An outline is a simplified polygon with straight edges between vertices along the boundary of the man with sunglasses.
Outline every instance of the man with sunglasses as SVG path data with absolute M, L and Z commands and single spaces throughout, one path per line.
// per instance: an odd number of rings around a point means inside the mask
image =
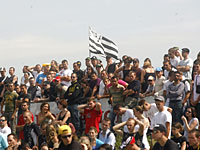
M 80 144 L 76 141 L 73 138 L 72 131 L 70 127 L 71 126 L 65 125 L 63 125 L 59 127 L 58 131 L 58 135 L 60 139 L 61 142 L 59 146 L 58 150 L 82 150 L 82 148 Z
M 76 73 L 72 73 L 71 76 L 71 81 L 72 81 L 70 86 L 68 88 L 64 95 L 64 98 L 67 99 L 68 107 L 67 109 L 69 110 L 71 114 L 71 119 L 73 120 L 71 120 L 77 131 L 79 131 L 80 130 L 79 125 L 80 127 L 79 114 L 78 110 L 77 108 L 79 103 L 80 105 L 82 101 L 82 97 L 83 93 L 81 89 L 81 85 L 79 84 L 77 80 L 78 80 L 77 75 Z
M 164 125 L 160 124 L 156 124 L 154 128 L 153 127 L 152 138 L 156 141 L 157 141 L 153 147 L 153 150 L 178 150 L 178 148 L 177 144 L 173 141 L 167 138 L 166 135 L 166 131 L 167 131 Z
M 7 138 L 7 134 L 8 136 L 11 132 L 10 126 L 9 128 L 7 122 L 7 121 L 5 117 L 6 116 L 1 116 L 0 119 L 0 133 L 4 134 Z

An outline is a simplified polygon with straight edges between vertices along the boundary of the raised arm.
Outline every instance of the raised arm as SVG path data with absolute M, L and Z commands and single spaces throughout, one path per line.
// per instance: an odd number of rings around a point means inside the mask
M 121 136 L 123 136 L 123 132 L 120 128 L 126 125 L 127 122 L 125 122 L 127 121 L 120 123 L 114 126 L 113 125 L 113 130 L 118 134 Z

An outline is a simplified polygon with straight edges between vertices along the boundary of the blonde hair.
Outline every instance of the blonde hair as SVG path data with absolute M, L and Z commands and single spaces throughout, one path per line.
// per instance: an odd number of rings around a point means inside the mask
M 85 144 L 87 146 L 88 150 L 92 150 L 91 144 L 89 138 L 86 136 L 82 136 L 79 141 L 80 144 Z

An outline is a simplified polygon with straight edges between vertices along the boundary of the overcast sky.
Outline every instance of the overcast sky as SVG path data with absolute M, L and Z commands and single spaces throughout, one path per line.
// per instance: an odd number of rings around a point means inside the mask
M 19 75 L 23 65 L 34 65 L 38 63 L 42 64 L 48 62 L 54 59 L 60 63 L 61 59 L 66 59 L 70 61 L 70 67 L 72 70 L 72 62 L 79 60 L 83 62 L 84 58 L 88 56 L 88 27 L 90 26 L 97 32 L 113 40 L 119 46 L 119 56 L 126 54 L 139 58 L 142 64 L 145 58 L 148 57 L 152 60 L 154 67 L 162 66 L 162 56 L 171 47 L 177 46 L 181 48 L 186 47 L 191 50 L 191 58 L 195 59 L 199 51 L 200 27 L 200 0 L 97 0 L 11 0 L 5 0 L 0 2 L 0 16 L 1 20 L 0 29 L 0 45 L 1 53 L 0 66 L 4 66 L 7 70 L 11 66 L 15 66 Z

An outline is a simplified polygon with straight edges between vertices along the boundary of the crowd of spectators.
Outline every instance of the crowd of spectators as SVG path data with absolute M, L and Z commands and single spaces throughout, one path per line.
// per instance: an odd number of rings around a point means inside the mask
M 200 132 L 199 128 L 200 110 L 200 51 L 197 55 L 197 59 L 193 60 L 189 57 L 190 51 L 188 48 L 183 48 L 173 47 L 168 50 L 168 53 L 163 56 L 163 65 L 153 68 L 150 58 L 146 58 L 141 66 L 139 59 L 124 55 L 121 60 L 117 63 L 109 56 L 106 57 L 106 66 L 95 56 L 85 58 L 85 70 L 79 61 L 73 62 L 73 71 L 69 68 L 67 60 L 63 60 L 60 64 L 54 60 L 47 64 L 23 67 L 23 76 L 20 78 L 16 75 L 14 66 L 9 68 L 9 74 L 6 73 L 6 68 L 0 66 L 0 97 L 1 105 L 0 128 L 0 150 L 3 149 L 15 150 L 19 149 L 26 150 L 46 150 L 50 149 L 67 150 L 112 150 L 116 149 L 139 150 L 195 150 L 200 149 Z M 39 109 L 41 111 L 36 115 L 31 109 L 35 103 L 41 104 Z M 56 105 L 57 114 L 49 107 L 52 102 Z

